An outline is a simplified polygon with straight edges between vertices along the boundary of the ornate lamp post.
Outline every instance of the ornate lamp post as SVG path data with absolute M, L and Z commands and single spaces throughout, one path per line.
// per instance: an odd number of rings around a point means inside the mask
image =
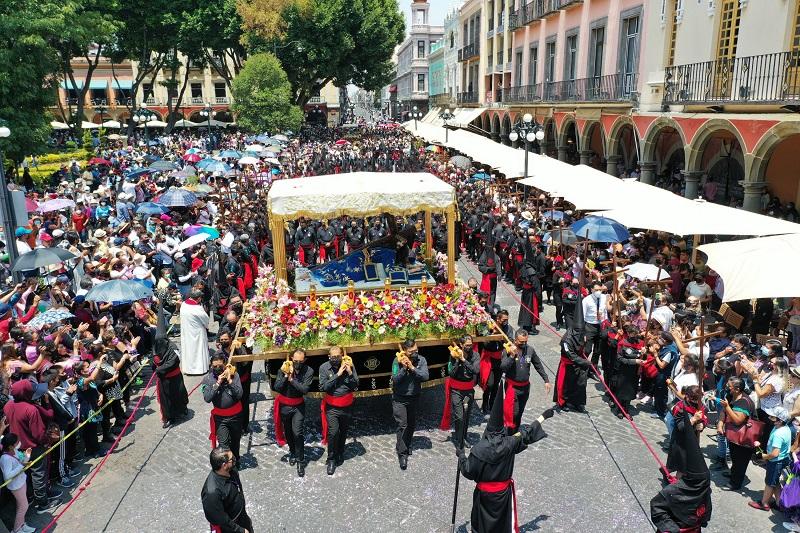
M 446 143 L 448 142 L 449 138 L 448 122 L 456 116 L 452 112 L 449 107 L 443 110 L 439 115 L 439 116 L 443 121 L 446 134 Z
M 535 121 L 530 113 L 526 113 L 523 117 L 522 121 L 517 123 L 508 137 L 512 142 L 516 142 L 521 139 L 524 141 L 525 158 L 524 159 L 524 178 L 528 178 L 528 161 L 529 143 L 536 141 L 540 142 L 544 139 L 545 135 L 543 127 Z M 524 200 L 527 200 L 527 188 L 525 188 Z

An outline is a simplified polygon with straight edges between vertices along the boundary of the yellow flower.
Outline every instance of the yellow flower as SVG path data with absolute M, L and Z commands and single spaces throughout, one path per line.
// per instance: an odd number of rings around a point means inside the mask
M 347 304 L 345 303 L 341 305 L 340 309 L 343 311 L 347 311 L 349 308 Z

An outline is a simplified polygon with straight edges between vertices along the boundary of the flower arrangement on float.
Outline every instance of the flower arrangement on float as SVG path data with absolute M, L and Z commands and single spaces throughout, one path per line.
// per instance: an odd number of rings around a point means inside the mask
M 286 281 L 277 279 L 271 267 L 260 269 L 254 297 L 249 300 L 243 323 L 248 345 L 263 350 L 305 348 L 335 345 L 375 344 L 410 338 L 420 339 L 457 336 L 462 334 L 485 335 L 489 333 L 488 316 L 471 291 L 465 286 L 444 284 L 421 288 L 402 288 L 398 290 L 357 292 L 352 290 L 345 294 L 293 296 Z

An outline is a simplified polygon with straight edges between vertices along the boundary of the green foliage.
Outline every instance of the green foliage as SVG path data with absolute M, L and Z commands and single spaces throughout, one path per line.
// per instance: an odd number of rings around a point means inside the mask
M 405 30 L 405 22 L 396 0 L 309 0 L 307 7 L 290 4 L 283 12 L 286 28 L 282 44 L 277 46 L 277 53 L 292 85 L 296 103 L 304 105 L 312 95 L 330 80 L 340 87 L 351 83 L 368 90 L 378 90 L 390 80 L 393 67 L 391 59 L 395 47 L 403 41 Z M 262 39 L 261 48 L 272 51 L 272 43 Z M 252 39 L 248 36 L 249 42 L 258 42 L 258 36 Z
M 82 140 L 82 145 L 83 149 L 88 150 L 92 148 L 92 142 L 93 138 L 91 130 L 87 129 L 83 131 Z
M 79 161 L 85 161 L 92 157 L 91 151 L 81 149 L 81 150 L 67 152 L 53 153 L 45 154 L 37 157 L 37 161 L 40 165 L 54 163 L 67 163 L 73 160 Z
M 273 54 L 263 53 L 251 56 L 233 82 L 232 90 L 235 101 L 233 107 L 234 112 L 238 113 L 237 121 L 240 127 L 246 130 L 262 132 L 266 131 L 275 132 L 289 130 L 298 130 L 302 122 L 302 112 L 297 106 L 292 105 L 291 88 L 286 75 L 279 62 Z

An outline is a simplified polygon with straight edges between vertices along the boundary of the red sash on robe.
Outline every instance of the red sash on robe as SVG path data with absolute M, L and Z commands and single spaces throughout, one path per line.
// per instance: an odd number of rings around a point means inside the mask
M 505 481 L 481 482 L 476 483 L 476 488 L 482 492 L 493 493 L 501 492 L 510 486 L 511 488 L 513 500 L 514 526 L 514 531 L 518 533 L 519 529 L 517 515 L 517 504 L 516 499 L 515 486 L 513 478 L 511 478 Z
M 336 258 L 339 259 L 340 255 L 339 236 L 334 236 L 333 245 L 334 249 L 336 253 Z
M 332 245 L 327 245 L 323 243 L 321 243 L 319 247 L 319 257 L 320 263 L 324 263 L 328 259 L 328 255 L 327 251 L 326 246 L 330 246 Z
M 479 290 L 487 294 L 491 293 L 492 289 L 491 281 L 497 277 L 496 272 L 492 272 L 490 273 L 486 273 L 482 274 L 482 278 L 481 283 Z
M 218 441 L 217 443 L 216 425 L 215 416 L 226 417 L 230 417 L 238 414 L 242 412 L 242 406 L 240 402 L 239 402 L 226 409 L 214 407 L 211 411 L 210 422 L 210 434 L 209 438 L 212 444 L 212 449 L 217 447 Z
M 281 405 L 298 406 L 304 403 L 304 398 L 302 397 L 292 398 L 278 393 L 274 400 L 274 404 L 273 419 L 275 431 L 275 437 L 277 444 L 281 447 L 287 444 L 280 414 L 280 409 Z
M 244 288 L 247 289 L 251 288 L 254 284 L 252 266 L 248 263 L 244 263 L 243 267 L 244 273 L 243 278 L 244 276 Z
M 307 250 L 309 251 L 313 250 L 313 245 L 301 245 L 298 250 L 298 259 L 302 266 L 308 266 L 306 262 L 306 256 Z
M 451 387 L 457 390 L 466 391 L 473 389 L 475 385 L 474 379 L 468 382 L 459 380 L 449 377 L 447 377 L 445 381 L 445 402 L 443 410 L 443 415 L 440 424 L 440 429 L 443 431 L 448 431 L 451 426 Z
M 238 277 L 236 281 L 237 286 L 237 290 L 238 290 L 242 299 L 242 300 L 246 300 L 246 289 L 245 282 L 243 277 Z
M 335 396 L 328 394 L 324 394 L 321 404 L 322 439 L 322 444 L 327 445 L 328 424 L 326 415 L 327 411 L 327 405 L 341 408 L 348 407 L 353 404 L 354 399 L 353 392 L 340 396 Z
M 567 403 L 563 395 L 564 389 L 564 384 L 566 373 L 566 367 L 574 365 L 573 363 L 569 358 L 562 355 L 560 359 L 560 364 L 557 372 L 556 381 L 556 401 L 559 406 L 562 407 Z
M 506 388 L 503 409 L 504 426 L 510 428 L 515 428 L 513 412 L 516 400 L 513 388 L 521 388 L 529 386 L 529 381 L 524 382 L 512 380 L 506 376 Z
M 161 384 L 161 380 L 171 379 L 181 374 L 181 370 L 180 367 L 176 367 L 176 368 L 166 374 L 162 377 L 156 380 L 156 385 L 157 399 L 158 399 L 162 422 L 166 421 L 163 410 L 161 396 L 162 398 Z
M 484 348 L 481 352 L 479 367 L 480 369 L 480 382 L 481 388 L 486 389 L 489 376 L 491 372 L 491 363 L 490 359 L 501 359 L 501 351 L 489 351 Z

